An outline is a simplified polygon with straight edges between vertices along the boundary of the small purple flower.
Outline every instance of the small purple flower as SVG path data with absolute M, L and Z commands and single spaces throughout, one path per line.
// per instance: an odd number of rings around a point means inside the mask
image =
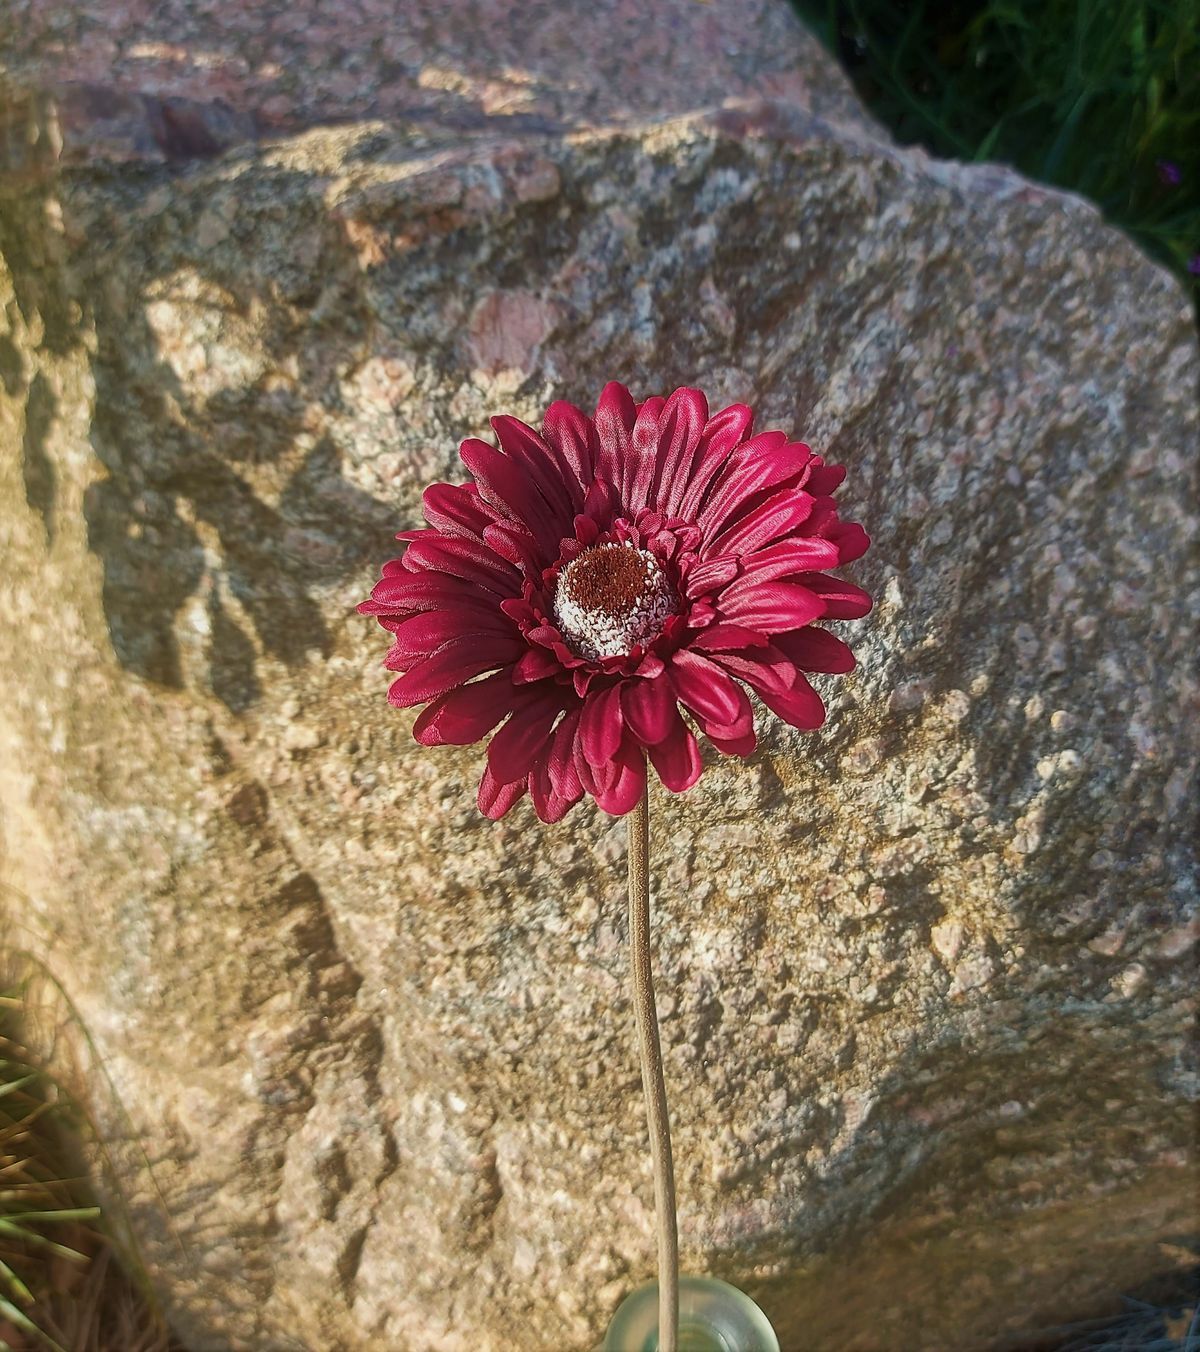
M 1181 184 L 1183 175 L 1178 165 L 1174 162 L 1163 159 L 1156 160 L 1156 166 L 1160 182 L 1167 186 L 1173 187 Z
M 1192 256 L 1187 265 L 1187 271 L 1194 276 L 1200 277 L 1200 253 L 1197 253 Z

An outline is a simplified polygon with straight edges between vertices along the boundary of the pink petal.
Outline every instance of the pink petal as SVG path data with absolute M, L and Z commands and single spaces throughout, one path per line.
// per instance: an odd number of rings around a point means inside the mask
M 665 787 L 671 792 L 680 793 L 692 787 L 700 777 L 703 768 L 699 749 L 695 737 L 679 715 L 674 709 L 674 720 L 671 730 L 665 738 L 648 748 L 647 754 Z
M 524 779 L 529 773 L 538 755 L 550 734 L 554 722 L 562 710 L 562 700 L 558 691 L 554 690 L 539 695 L 514 709 L 510 717 L 489 742 L 487 752 L 488 765 L 498 782 L 509 783 Z
M 675 390 L 667 399 L 659 420 L 657 462 L 651 498 L 656 505 L 675 489 L 677 477 L 688 473 L 708 420 L 708 401 L 701 391 L 685 387 Z
M 428 658 L 416 665 L 391 685 L 389 692 L 389 702 L 398 707 L 408 707 L 425 702 L 492 669 L 509 665 L 521 655 L 526 645 L 517 638 L 506 639 L 490 636 L 483 638 L 473 634 L 450 641 Z
M 843 641 L 827 630 L 809 626 L 794 632 L 775 635 L 772 642 L 800 670 L 827 673 L 842 674 L 852 671 L 857 664 L 850 649 Z
M 839 578 L 827 575 L 812 575 L 804 578 L 804 585 L 822 599 L 825 607 L 824 614 L 827 619 L 856 619 L 865 616 L 872 608 L 872 599 L 864 589 Z
M 672 655 L 670 673 L 672 683 L 679 700 L 698 717 L 720 726 L 734 725 L 743 720 L 750 711 L 749 701 L 744 691 L 726 672 L 712 662 L 696 653 L 681 649 Z
M 598 441 L 595 463 L 596 476 L 617 487 L 621 484 L 624 467 L 630 452 L 632 433 L 637 414 L 637 408 L 628 390 L 617 382 L 609 382 L 601 393 L 594 420 Z
M 784 488 L 772 494 L 730 525 L 726 526 L 710 543 L 705 555 L 722 554 L 747 555 L 793 532 L 807 521 L 813 510 L 814 500 L 802 490 Z
M 669 486 L 665 496 L 660 495 L 659 507 L 666 515 L 695 520 L 709 485 L 738 444 L 751 434 L 753 413 L 746 405 L 732 405 L 714 415 L 706 425 L 688 471 L 678 475 L 674 486 Z
M 499 671 L 484 679 L 451 690 L 431 701 L 415 720 L 413 731 L 414 738 L 423 745 L 466 745 L 483 739 L 513 708 L 512 684 L 506 671 Z
M 717 600 L 722 616 L 740 626 L 770 634 L 799 628 L 826 614 L 825 604 L 808 586 L 790 582 L 771 582 L 757 585 L 751 578 L 743 578 L 731 585 Z
M 493 775 L 490 768 L 486 768 L 478 789 L 477 799 L 478 807 L 484 815 L 493 820 L 498 820 L 525 794 L 527 786 L 524 780 L 509 784 L 501 784 Z
M 615 756 L 625 732 L 620 706 L 620 685 L 616 684 L 598 692 L 589 691 L 584 703 L 579 730 L 579 742 L 584 756 L 591 765 L 598 766 L 608 762 Z
M 621 686 L 621 709 L 630 732 L 646 747 L 662 741 L 670 734 L 674 721 L 678 716 L 670 681 L 662 676 L 652 679 L 631 679 Z

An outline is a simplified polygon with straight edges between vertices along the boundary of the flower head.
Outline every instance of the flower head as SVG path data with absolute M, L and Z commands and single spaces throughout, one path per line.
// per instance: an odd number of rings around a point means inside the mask
M 755 747 L 754 714 L 746 688 L 797 729 L 817 728 L 825 710 L 804 672 L 847 673 L 855 664 L 847 645 L 815 621 L 862 617 L 871 607 L 867 592 L 826 572 L 863 554 L 869 541 L 861 526 L 839 520 L 832 495 L 845 473 L 777 430 L 752 435 L 752 411 L 737 404 L 710 416 L 704 395 L 690 388 L 637 405 L 624 387 L 613 382 L 604 389 L 593 419 L 566 401 L 551 405 L 540 433 L 508 415 L 491 419 L 499 446 L 468 438 L 459 453 L 473 480 L 462 485 L 434 484 L 424 494 L 425 527 L 399 533 L 406 545 L 358 610 L 376 616 L 393 637 L 385 665 L 401 673 L 388 692 L 396 707 L 424 705 L 413 731 L 422 745 L 470 744 L 492 733 L 478 799 L 482 812 L 497 819 L 528 791 L 541 820 L 556 821 L 587 792 L 610 814 L 627 813 L 642 796 L 648 758 L 666 787 L 678 793 L 694 784 L 703 770 L 694 727 L 722 752 L 746 757 Z

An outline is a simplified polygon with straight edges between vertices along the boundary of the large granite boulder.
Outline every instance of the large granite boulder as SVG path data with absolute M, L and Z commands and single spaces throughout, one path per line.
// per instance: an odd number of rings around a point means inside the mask
M 548 829 L 524 806 L 494 825 L 474 809 L 479 750 L 420 750 L 385 699 L 379 633 L 353 611 L 429 479 L 455 474 L 455 444 L 500 409 L 533 419 L 553 396 L 590 401 L 610 377 L 648 394 L 695 382 L 715 400 L 743 400 L 850 467 L 846 506 L 876 537 L 856 574 L 880 599 L 855 636 L 862 669 L 829 687 L 830 724 L 814 736 L 773 725 L 749 763 L 716 762 L 693 792 L 651 803 L 657 949 L 686 1269 L 729 1277 L 761 1300 L 789 1352 L 1001 1348 L 1165 1267 L 1193 1221 L 1190 945 L 1197 936 L 1188 790 L 1195 759 L 1197 348 L 1181 289 L 1082 203 L 993 168 L 951 165 L 890 147 L 783 5 L 663 3 L 640 57 L 622 6 L 554 5 L 556 39 L 511 5 L 428 4 L 384 34 L 397 6 L 350 5 L 346 43 L 279 88 L 270 24 L 302 41 L 311 0 L 244 31 L 216 6 L 161 4 L 136 41 L 120 28 L 135 8 L 72 0 L 51 32 L 32 10 L 6 58 L 8 175 L 0 186 L 0 540 L 0 726 L 5 936 L 43 958 L 75 1003 L 116 1092 L 84 1080 L 158 1290 L 191 1348 L 511 1352 L 592 1348 L 621 1295 L 653 1272 L 651 1194 L 623 949 L 623 826 L 584 806 Z

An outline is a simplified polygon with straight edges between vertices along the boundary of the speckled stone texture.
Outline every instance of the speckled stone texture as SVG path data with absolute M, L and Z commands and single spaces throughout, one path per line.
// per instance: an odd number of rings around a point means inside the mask
M 788 1352 L 1000 1349 L 1170 1265 L 1195 1227 L 1192 1139 L 1195 900 L 1189 785 L 1195 762 L 1197 347 L 1180 288 L 1084 205 L 995 169 L 958 167 L 890 148 L 864 119 L 822 117 L 789 96 L 711 110 L 637 107 L 616 127 L 453 122 L 355 105 L 353 122 L 264 139 L 252 105 L 228 102 L 225 145 L 164 154 L 147 100 L 132 107 L 144 141 L 86 121 L 73 144 L 23 74 L 40 146 L 0 188 L 0 739 L 5 933 L 44 957 L 80 1010 L 125 1114 L 93 1075 L 82 1092 L 106 1134 L 157 1289 L 193 1352 L 586 1352 L 623 1295 L 653 1272 L 651 1192 L 623 946 L 624 827 L 586 808 L 545 829 L 525 805 L 494 826 L 474 810 L 479 750 L 420 750 L 385 697 L 381 634 L 354 611 L 429 479 L 455 474 L 455 444 L 502 408 L 533 420 L 554 395 L 590 402 L 610 377 L 644 394 L 696 382 L 716 401 L 745 400 L 850 468 L 846 506 L 876 537 L 855 574 L 880 600 L 855 633 L 861 671 L 827 685 L 829 726 L 807 737 L 773 724 L 750 762 L 716 762 L 693 792 L 651 804 L 661 1018 L 675 1130 L 684 1268 L 729 1278 L 760 1299 Z M 849 101 L 836 71 L 787 25 L 795 86 Z M 163 98 L 199 98 L 208 47 L 175 30 L 190 60 Z M 295 95 L 318 121 L 339 107 L 324 66 Z M 85 5 L 62 31 L 104 75 Z M 720 26 L 737 9 L 681 3 L 662 12 Z M 140 56 L 118 39 L 120 89 L 136 89 Z M 556 73 L 562 90 L 591 87 L 576 66 Z M 768 71 L 789 68 L 775 41 L 758 55 Z M 433 48 L 411 63 L 454 70 Z

